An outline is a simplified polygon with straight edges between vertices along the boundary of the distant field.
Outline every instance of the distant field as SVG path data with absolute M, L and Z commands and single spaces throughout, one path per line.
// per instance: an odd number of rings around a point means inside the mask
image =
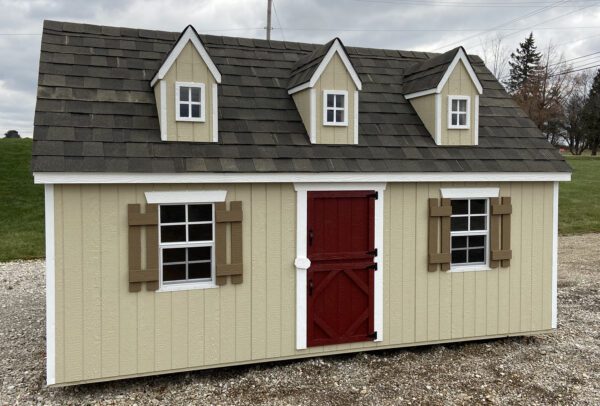
M 18 259 L 40 258 L 44 256 L 44 207 L 43 186 L 34 184 L 30 169 L 30 162 L 32 141 L 28 139 L 0 139 L 0 262 Z M 600 232 L 600 158 L 587 156 L 581 157 L 569 157 L 566 158 L 574 170 L 572 182 L 562 183 L 560 189 L 559 233 L 564 234 L 575 234 L 589 232 Z
M 0 139 L 0 262 L 18 259 L 38 258 L 44 256 L 44 198 L 42 185 L 34 185 L 30 169 L 30 164 L 32 143 L 32 139 Z

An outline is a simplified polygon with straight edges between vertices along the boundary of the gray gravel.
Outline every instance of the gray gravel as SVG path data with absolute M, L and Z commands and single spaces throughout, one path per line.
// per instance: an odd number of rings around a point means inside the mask
M 302 361 L 204 371 L 81 386 L 49 389 L 44 386 L 44 290 L 43 261 L 23 261 L 0 264 L 0 404 L 178 404 L 324 404 L 343 405 L 355 403 L 368 404 L 428 403 L 439 404 L 600 404 L 600 234 L 561 237 L 559 272 L 559 329 L 554 333 L 535 337 L 502 339 L 484 342 L 444 345 L 306 360 Z

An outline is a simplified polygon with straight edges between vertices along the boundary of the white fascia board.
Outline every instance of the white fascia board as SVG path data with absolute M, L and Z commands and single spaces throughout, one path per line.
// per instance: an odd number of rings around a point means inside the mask
M 289 90 L 288 89 L 288 94 L 291 95 L 306 89 L 310 88 L 310 82 L 306 82 L 293 88 Z
M 317 123 L 317 119 L 316 102 L 317 98 L 316 89 L 313 88 L 309 90 L 310 104 L 310 118 L 309 129 L 310 127 L 309 138 L 311 143 L 316 144 Z
M 56 383 L 56 331 L 55 268 L 55 240 L 54 207 L 54 186 L 48 183 L 45 187 L 45 223 L 46 277 L 46 361 L 47 385 L 52 385 Z
M 495 198 L 499 196 L 499 188 L 495 187 L 491 188 L 441 188 L 441 194 L 443 198 L 455 199 L 478 198 Z
M 358 91 L 354 91 L 354 104 L 353 109 L 354 107 L 353 118 L 354 123 L 353 134 L 353 140 L 355 145 L 359 145 L 359 93 Z
M 224 202 L 228 191 L 218 190 L 203 190 L 201 191 L 166 191 L 146 192 L 145 194 L 146 200 L 148 204 L 167 204 L 186 203 L 190 204 L 197 203 L 205 203 Z
M 434 127 L 435 125 L 434 134 L 434 140 L 437 146 L 442 144 L 441 138 L 442 114 L 442 103 L 441 94 L 437 93 L 439 94 L 435 94 L 434 104 L 435 106 L 435 110 Z
M 460 48 L 452 62 L 449 66 L 446 71 L 435 90 L 436 93 L 441 93 L 442 90 L 459 61 L 462 61 L 471 79 L 477 90 L 480 95 L 484 92 L 481 84 L 474 71 L 463 48 Z
M 404 98 L 408 100 L 415 98 L 424 96 L 437 93 L 435 88 L 431 89 L 429 89 L 404 95 Z
M 189 25 L 173 48 L 171 52 L 150 83 L 153 88 L 158 80 L 162 80 L 173 64 L 187 43 L 191 41 L 193 45 L 205 63 L 217 83 L 221 84 L 221 75 L 216 66 L 210 57 L 193 28 Z
M 558 224 L 559 186 L 558 182 L 554 182 L 553 187 L 553 221 L 552 230 L 553 234 L 552 241 L 552 275 L 551 279 L 552 289 L 551 300 L 552 298 L 551 321 L 551 327 L 555 329 L 557 326 L 557 317 L 558 313 L 557 304 L 557 291 L 558 269 Z
M 328 182 L 333 183 L 380 182 L 525 182 L 571 181 L 571 172 L 470 172 L 458 173 L 452 172 L 426 173 L 422 172 L 408 173 L 360 173 L 350 172 L 328 173 L 233 173 L 111 173 L 86 172 L 34 172 L 34 180 L 35 184 L 152 184 L 219 183 L 291 183 L 299 182 L 316 183 Z
M 212 112 L 212 142 L 218 142 L 218 86 L 216 83 L 212 83 L 212 107 L 211 105 Z
M 161 80 L 159 87 L 160 97 L 160 120 L 159 118 L 160 123 L 161 139 L 163 141 L 167 141 L 168 137 L 167 136 L 167 103 L 166 99 L 167 95 L 166 82 Z

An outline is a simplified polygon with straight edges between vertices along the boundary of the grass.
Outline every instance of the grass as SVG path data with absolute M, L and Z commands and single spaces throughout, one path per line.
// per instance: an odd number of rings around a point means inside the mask
M 32 144 L 31 139 L 0 139 L 0 262 L 21 259 L 39 258 L 44 256 L 44 201 L 42 185 L 34 185 L 30 169 L 31 150 Z M 590 232 L 600 232 L 600 158 L 588 156 L 575 157 L 567 156 L 567 160 L 573 168 L 573 181 L 560 184 L 560 194 L 559 233 L 564 234 L 576 234 Z
M 40 258 L 44 256 L 44 194 L 42 185 L 34 185 L 30 167 L 32 143 L 32 139 L 0 139 L 0 262 L 18 259 Z
M 566 156 L 568 163 L 572 166 L 573 170 L 572 181 L 561 183 L 560 187 L 559 208 L 559 232 L 562 234 L 577 234 L 591 232 L 600 232 L 600 157 L 584 156 Z

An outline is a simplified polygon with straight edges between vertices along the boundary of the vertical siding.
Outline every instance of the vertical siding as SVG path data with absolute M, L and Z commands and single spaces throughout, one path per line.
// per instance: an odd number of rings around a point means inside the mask
M 442 90 L 441 95 L 442 99 L 441 128 L 441 137 L 443 145 L 474 145 L 475 141 L 473 128 L 475 123 L 475 98 L 478 94 L 476 88 L 471 79 L 463 63 L 459 62 L 450 76 L 448 81 Z M 454 129 L 448 129 L 448 96 L 457 95 L 470 96 L 470 128 L 462 130 Z
M 551 310 L 552 184 L 500 183 L 502 194 L 513 198 L 512 235 L 513 258 L 510 268 L 481 272 L 427 272 L 427 198 L 439 196 L 440 184 L 388 184 L 384 197 L 384 341 L 312 348 L 303 352 L 295 350 L 295 215 L 295 193 L 291 184 L 221 185 L 57 186 L 55 195 L 56 245 L 56 376 L 59 383 L 112 377 L 302 355 L 342 352 L 351 349 L 399 345 L 551 329 Z M 129 292 L 127 280 L 127 203 L 145 203 L 145 190 L 227 189 L 227 200 L 242 200 L 244 207 L 244 283 L 211 289 L 174 292 Z

